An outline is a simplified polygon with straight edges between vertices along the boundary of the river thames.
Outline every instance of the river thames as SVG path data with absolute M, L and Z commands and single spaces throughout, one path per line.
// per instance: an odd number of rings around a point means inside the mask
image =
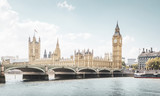
M 87 79 L 83 79 L 65 80 L 45 81 L 24 82 L 19 81 L 15 79 L 16 80 L 10 80 L 7 77 L 8 81 L 4 84 L 0 84 L 0 96 L 160 96 L 160 79 L 138 79 L 131 77 L 124 77 L 118 78 L 101 78 Z

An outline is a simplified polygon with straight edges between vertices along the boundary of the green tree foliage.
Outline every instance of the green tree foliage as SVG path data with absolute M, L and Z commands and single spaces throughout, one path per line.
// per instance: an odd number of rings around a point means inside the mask
M 126 67 L 126 65 L 124 61 L 122 61 L 122 66 L 125 67 Z
M 124 67 L 127 69 L 129 69 L 129 66 Z
M 138 64 L 132 64 L 131 67 L 132 68 L 134 69 L 138 69 Z
M 146 63 L 146 68 L 149 69 L 156 69 L 154 70 L 160 69 L 160 58 L 156 57 L 157 58 L 149 59 Z

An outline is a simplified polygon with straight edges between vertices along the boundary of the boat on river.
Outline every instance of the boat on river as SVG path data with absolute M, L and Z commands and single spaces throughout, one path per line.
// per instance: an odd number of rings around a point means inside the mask
M 134 78 L 160 78 L 160 73 L 156 72 L 145 72 L 145 71 L 142 73 L 136 73 L 138 72 L 134 73 Z

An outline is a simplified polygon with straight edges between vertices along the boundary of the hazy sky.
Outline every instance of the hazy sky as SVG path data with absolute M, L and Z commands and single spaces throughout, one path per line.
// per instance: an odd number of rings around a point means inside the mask
M 47 51 L 54 51 L 56 44 L 57 36 L 59 40 L 62 56 L 67 58 L 74 53 L 74 50 L 90 49 L 94 49 L 94 56 L 102 56 L 103 58 L 105 52 L 112 52 L 112 37 L 114 33 L 117 21 L 118 21 L 121 33 L 123 37 L 123 57 L 128 58 L 137 58 L 139 53 L 139 49 L 153 47 L 153 49 L 159 51 L 160 47 L 159 40 L 160 42 L 160 0 L 7 0 L 0 0 L 0 43 L 1 45 L 0 56 L 15 56 L 17 55 L 21 58 L 28 58 L 28 37 L 31 36 L 32 37 L 34 33 L 35 28 L 38 32 L 35 37 L 41 37 L 41 56 L 42 58 L 45 48 Z

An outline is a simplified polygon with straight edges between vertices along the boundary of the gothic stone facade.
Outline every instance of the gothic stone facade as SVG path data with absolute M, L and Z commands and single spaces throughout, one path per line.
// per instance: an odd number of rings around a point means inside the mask
M 49 52 L 49 53 L 48 57 L 46 51 L 44 53 L 44 58 L 40 58 L 40 49 L 41 45 L 40 37 L 38 41 L 37 41 L 35 36 L 34 35 L 32 41 L 29 37 L 28 45 L 29 43 L 29 50 L 28 48 L 29 54 L 29 62 L 25 62 L 25 63 L 30 64 L 52 64 L 56 66 L 63 66 L 82 67 L 86 67 L 107 68 L 112 68 L 121 69 L 122 65 L 122 37 L 120 33 L 120 28 L 119 30 L 118 22 L 117 25 L 115 29 L 115 32 L 113 36 L 112 41 L 113 55 L 105 54 L 105 57 L 103 58 L 98 57 L 94 57 L 93 49 L 91 52 L 88 48 L 88 50 L 84 50 L 80 51 L 80 50 L 74 52 L 74 55 L 69 58 L 70 59 L 65 59 L 61 57 L 61 51 L 59 45 L 59 41 L 57 40 L 56 48 L 55 48 L 54 52 Z M 4 61 L 3 63 L 5 63 Z M 15 62 L 14 64 L 16 64 Z

